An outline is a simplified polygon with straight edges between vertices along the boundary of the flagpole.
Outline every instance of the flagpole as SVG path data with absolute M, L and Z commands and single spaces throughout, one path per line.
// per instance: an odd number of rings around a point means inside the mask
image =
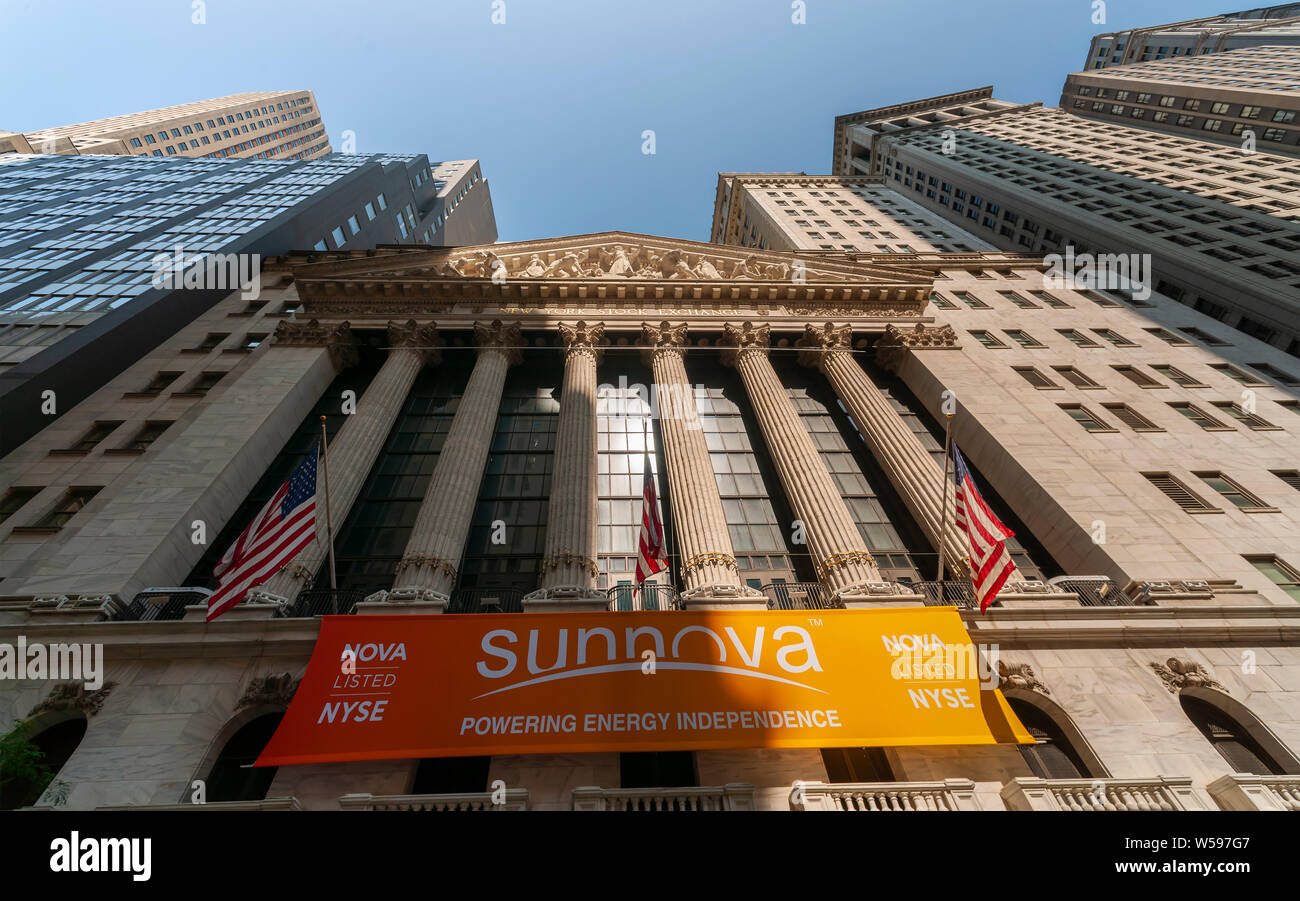
M 947 502 L 950 479 L 949 474 L 949 466 L 951 458 L 951 422 L 953 417 L 953 413 L 945 413 L 945 437 L 941 513 L 938 530 L 937 541 L 938 559 L 938 579 L 940 595 L 942 597 L 942 584 L 945 572 L 944 545 L 946 536 L 947 516 Z
M 329 564 L 331 596 L 331 609 L 337 612 L 335 557 L 332 536 L 332 524 L 328 467 L 326 427 L 326 416 L 321 414 L 321 436 L 320 447 L 322 471 L 325 493 L 325 503 Z

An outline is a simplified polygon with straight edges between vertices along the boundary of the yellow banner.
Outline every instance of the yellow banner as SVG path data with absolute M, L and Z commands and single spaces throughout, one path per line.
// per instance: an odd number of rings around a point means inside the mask
M 979 680 L 982 660 L 955 608 L 916 607 L 872 610 L 584 613 L 325 617 L 309 668 L 279 729 L 257 765 L 444 756 L 745 748 L 799 748 L 1034 743 L 999 692 Z

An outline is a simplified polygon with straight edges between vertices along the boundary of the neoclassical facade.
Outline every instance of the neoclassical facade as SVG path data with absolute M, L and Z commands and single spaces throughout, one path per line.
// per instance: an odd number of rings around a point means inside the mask
M 0 724 L 84 725 L 59 774 L 72 807 L 188 804 L 195 778 L 220 788 L 210 802 L 292 807 L 490 806 L 489 785 L 505 783 L 508 807 L 599 809 L 672 803 L 738 809 L 1295 807 L 1300 741 L 1300 609 L 1287 574 L 1300 559 L 1300 493 L 1284 477 L 1294 470 L 1295 390 L 1260 379 L 1252 416 L 1209 433 L 1177 405 L 1195 382 L 1218 398 L 1251 363 L 1285 366 L 1283 353 L 1246 337 L 1231 353 L 1187 340 L 1134 355 L 1124 345 L 1065 334 L 1181 334 L 1205 318 L 1157 295 L 1145 308 L 1067 287 L 1042 293 L 1043 261 L 977 246 L 952 251 L 936 236 L 943 222 L 912 207 L 875 212 L 917 236 L 910 253 L 736 247 L 735 233 L 788 190 L 868 203 L 876 186 L 790 178 L 731 185 L 713 245 L 622 232 L 454 249 L 404 248 L 292 255 L 270 266 L 259 310 L 233 295 L 0 462 L 0 640 L 104 642 L 108 681 L 92 701 L 36 681 L 0 685 Z M 426 613 L 847 608 L 957 604 L 975 640 L 1000 648 L 1004 692 L 1039 745 L 541 755 L 298 766 L 240 776 L 238 748 L 268 737 L 310 655 L 321 613 Z M 318 436 L 322 416 L 328 433 L 329 504 L 337 588 L 331 591 L 325 518 L 312 545 L 220 621 L 203 623 L 202 595 L 214 563 Z M 944 488 L 942 437 L 950 411 L 952 432 L 992 505 L 1014 530 L 1015 576 L 990 612 L 972 610 L 965 543 Z M 673 565 L 654 591 L 630 593 L 644 470 L 655 477 Z M 1151 391 L 1127 373 L 1141 363 L 1190 377 Z M 1191 516 L 1160 472 L 1219 515 Z M 1222 483 L 1244 490 L 1259 506 L 1231 504 Z M 1088 389 L 1065 374 L 1101 372 Z

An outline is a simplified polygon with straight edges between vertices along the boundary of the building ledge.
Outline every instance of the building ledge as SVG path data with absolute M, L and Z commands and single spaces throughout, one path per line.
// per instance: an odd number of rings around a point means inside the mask
M 198 811 L 300 811 L 304 809 L 294 795 L 250 801 L 213 802 L 201 804 L 187 803 L 160 805 L 117 806 L 97 807 L 96 810 L 111 811 L 142 811 L 146 810 L 159 811 L 179 811 L 183 810 Z

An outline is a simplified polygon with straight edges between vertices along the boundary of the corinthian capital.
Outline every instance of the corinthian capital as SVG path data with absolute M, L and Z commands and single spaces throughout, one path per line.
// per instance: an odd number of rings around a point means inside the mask
M 954 349 L 959 347 L 956 331 L 949 325 L 929 327 L 919 323 L 912 329 L 902 329 L 892 324 L 887 326 L 884 333 L 875 343 L 877 362 L 881 367 L 891 371 L 896 371 L 898 364 L 909 350 L 914 350 L 919 348 Z
M 747 321 L 738 327 L 728 323 L 723 325 L 722 360 L 724 364 L 733 365 L 741 354 L 750 353 L 760 353 L 766 357 L 770 349 L 770 327 L 766 325 L 755 326 Z
M 359 358 L 350 328 L 350 322 L 322 325 L 316 318 L 306 322 L 286 320 L 280 321 L 273 336 L 274 345 L 290 347 L 295 346 L 326 347 L 336 369 L 340 370 L 355 365 Z
M 404 323 L 389 321 L 387 325 L 389 346 L 393 348 L 411 348 L 422 352 L 426 363 L 438 364 L 441 360 L 440 349 L 443 343 L 436 330 L 436 323 L 430 322 L 422 325 L 411 319 Z
M 650 323 L 643 323 L 642 341 L 647 347 L 642 356 L 648 361 L 661 353 L 674 353 L 681 354 L 688 342 L 688 330 L 686 322 L 675 326 L 667 321 L 663 321 L 656 326 Z
M 603 358 L 603 348 L 608 342 L 605 336 L 605 327 L 603 323 L 588 323 L 584 320 L 572 325 L 565 323 L 558 323 L 558 330 L 566 349 L 566 353 L 583 352 L 591 353 L 598 362 Z
M 828 321 L 824 326 L 818 327 L 811 324 L 806 325 L 804 335 L 795 343 L 800 349 L 798 359 L 800 364 L 809 367 L 819 367 L 824 363 L 829 353 L 841 351 L 845 352 L 852 351 L 852 325 L 836 326 Z
M 521 347 L 524 342 L 518 322 L 503 324 L 501 320 L 495 320 L 487 325 L 477 322 L 473 325 L 475 345 L 479 353 L 488 350 L 496 350 L 502 352 L 511 364 L 516 364 L 522 361 Z

